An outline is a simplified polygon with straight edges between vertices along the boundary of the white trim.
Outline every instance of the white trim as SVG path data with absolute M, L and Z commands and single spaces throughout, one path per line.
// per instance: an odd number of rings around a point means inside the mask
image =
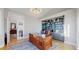
M 79 50 L 79 47 L 77 43 L 76 49 Z
M 79 47 L 77 47 L 77 50 L 79 50 Z
M 65 41 L 64 43 L 69 44 L 75 46 L 76 46 L 76 44 L 72 42 Z

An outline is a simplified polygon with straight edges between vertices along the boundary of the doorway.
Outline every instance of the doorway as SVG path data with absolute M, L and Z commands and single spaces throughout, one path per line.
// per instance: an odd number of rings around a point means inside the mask
M 10 23 L 10 44 L 16 44 L 17 40 L 17 32 L 16 23 Z

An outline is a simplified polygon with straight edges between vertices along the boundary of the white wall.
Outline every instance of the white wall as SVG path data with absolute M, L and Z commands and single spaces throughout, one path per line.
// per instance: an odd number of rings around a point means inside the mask
M 25 25 L 26 32 L 30 33 L 34 33 L 35 32 L 40 33 L 41 31 L 41 20 L 33 17 L 31 16 L 26 16 Z
M 4 9 L 4 28 L 5 34 L 7 31 L 7 19 L 8 13 L 8 9 Z
M 70 10 L 66 10 L 55 14 L 50 16 L 51 17 L 46 17 L 45 19 L 53 18 L 56 17 L 64 15 L 65 16 L 64 23 L 64 29 L 65 41 L 64 42 L 69 44 L 76 45 L 76 9 L 68 9 Z
M 4 46 L 4 9 L 0 9 L 0 48 Z
M 76 23 L 77 27 L 77 49 L 79 49 L 79 7 L 77 10 L 77 25 Z

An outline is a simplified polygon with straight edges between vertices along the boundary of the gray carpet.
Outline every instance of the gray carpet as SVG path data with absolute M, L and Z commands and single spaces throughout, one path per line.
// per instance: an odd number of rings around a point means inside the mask
M 17 44 L 15 45 L 11 45 L 9 48 L 8 46 L 8 50 L 39 50 L 37 47 L 30 42 L 28 41 L 24 41 L 25 42 Z M 53 50 L 58 48 L 58 45 L 54 44 L 53 43 L 52 47 L 51 47 L 47 50 Z

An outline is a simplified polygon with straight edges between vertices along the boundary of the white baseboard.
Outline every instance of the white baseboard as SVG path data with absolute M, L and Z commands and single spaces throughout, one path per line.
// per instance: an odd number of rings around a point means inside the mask
M 76 46 L 76 44 L 71 42 L 66 41 L 63 43 L 69 44 L 75 46 Z
M 79 50 L 79 47 L 76 49 Z
M 76 49 L 79 50 L 79 46 L 78 45 Z

